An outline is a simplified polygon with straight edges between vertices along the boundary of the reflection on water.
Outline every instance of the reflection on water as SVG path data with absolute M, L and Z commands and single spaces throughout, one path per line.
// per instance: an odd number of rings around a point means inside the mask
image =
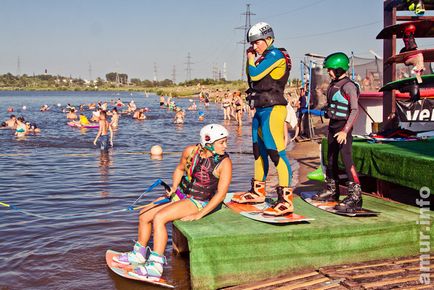
M 159 161 L 163 160 L 163 153 L 162 155 L 158 155 L 150 154 L 150 159 L 153 160 L 159 160 Z
M 108 188 L 109 180 L 109 170 L 112 165 L 112 163 L 110 157 L 110 153 L 104 150 L 100 150 L 99 166 L 100 170 L 100 177 L 101 183 L 104 188 L 105 185 L 106 189 L 101 190 L 101 197 L 107 197 L 109 194 Z
M 224 122 L 221 107 L 213 104 L 206 110 L 201 104 L 199 109 L 206 111 L 206 120 L 200 123 L 196 111 L 186 111 L 185 124 L 173 125 L 173 113 L 159 107 L 158 96 L 145 97 L 142 93 L 76 92 L 0 92 L 0 120 L 6 120 L 10 114 L 5 111 L 10 105 L 16 109 L 15 114 L 37 124 L 42 130 L 41 134 L 28 136 L 19 141 L 10 130 L 0 130 L 0 202 L 12 204 L 22 209 L 57 219 L 39 219 L 21 214 L 5 207 L 0 207 L 0 288 L 17 289 L 148 289 L 149 285 L 126 280 L 110 272 L 106 267 L 104 257 L 105 251 L 110 248 L 121 251 L 129 251 L 137 234 L 137 214 L 126 211 L 92 218 L 92 214 L 101 214 L 126 208 L 159 178 L 170 183 L 173 171 L 185 146 L 199 142 L 199 132 L 203 125 L 214 122 L 224 124 L 230 132 L 228 147 L 233 163 L 233 181 L 229 190 L 238 191 L 250 189 L 250 179 L 253 173 L 253 157 L 245 152 L 251 152 L 250 122 L 245 118 L 244 127 L 239 128 L 235 121 Z M 137 122 L 127 115 L 122 115 L 119 121 L 119 127 L 114 133 L 114 146 L 107 154 L 91 144 L 98 130 L 67 127 L 65 115 L 57 105 L 70 103 L 76 107 L 80 104 L 118 98 L 128 102 L 133 98 L 138 107 L 148 107 L 147 120 Z M 185 258 L 173 256 L 170 242 L 167 249 L 168 267 L 164 274 L 169 281 L 182 289 L 189 288 L 188 262 Z M 148 203 L 164 193 L 161 187 L 143 195 L 142 204 Z M 165 152 L 163 156 L 155 158 L 149 154 L 150 148 L 159 143 Z M 40 112 L 39 107 L 44 104 L 52 105 L 48 112 Z M 184 108 L 188 107 L 188 100 L 176 100 L 177 104 Z M 85 111 L 88 117 L 92 113 Z

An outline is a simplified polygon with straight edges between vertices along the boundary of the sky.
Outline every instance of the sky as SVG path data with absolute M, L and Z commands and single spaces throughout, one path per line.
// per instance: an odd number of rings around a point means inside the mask
M 188 62 L 190 66 L 191 78 L 213 78 L 217 70 L 229 80 L 241 79 L 243 52 L 244 29 L 235 29 L 245 26 L 247 4 L 250 4 L 250 11 L 255 14 L 250 17 L 251 24 L 263 21 L 271 25 L 275 34 L 275 46 L 287 48 L 293 62 L 292 78 L 300 78 L 299 65 L 305 53 L 329 54 L 336 51 L 340 51 L 362 57 L 373 57 L 369 49 L 382 56 L 382 41 L 374 39 L 383 27 L 383 0 L 252 0 L 248 1 L 234 0 L 42 0 L 0 0 L 0 73 L 25 74 L 43 74 L 46 69 L 48 74 L 77 77 L 84 79 L 105 78 L 105 74 L 111 72 L 125 73 L 131 78 L 154 80 L 174 79 L 177 83 L 186 81 Z

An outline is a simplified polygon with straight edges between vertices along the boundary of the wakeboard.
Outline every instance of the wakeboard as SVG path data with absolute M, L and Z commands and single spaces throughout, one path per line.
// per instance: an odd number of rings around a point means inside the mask
M 228 193 L 224 201 L 225 205 L 232 210 L 237 213 L 247 218 L 257 221 L 273 224 L 281 224 L 294 223 L 305 222 L 310 221 L 314 219 L 299 215 L 295 213 L 282 216 L 272 216 L 263 214 L 263 210 L 269 207 L 271 205 L 267 202 L 256 204 L 242 204 L 231 201 L 233 194 L 239 194 L 239 192 L 235 193 Z
M 352 136 L 360 140 L 366 140 L 366 141 L 371 143 L 398 142 L 403 142 L 418 141 L 422 139 L 418 137 L 384 137 L 377 135 L 354 135 Z M 354 140 L 357 141 L 359 140 Z
M 405 52 L 389 57 L 385 63 L 385 65 L 390 65 L 394 63 L 403 63 L 409 57 L 416 54 L 421 53 L 423 54 L 424 62 L 433 62 L 434 60 L 434 49 L 421 49 L 419 50 L 414 50 Z
M 391 39 L 395 34 L 397 38 L 403 38 L 404 34 L 404 29 L 409 25 L 414 25 L 416 29 L 413 37 L 419 38 L 428 37 L 434 37 L 434 20 L 417 20 L 415 21 L 410 21 L 397 24 L 384 27 L 377 36 L 376 39 Z
M 146 278 L 138 278 L 129 274 L 129 272 L 133 271 L 133 268 L 137 265 L 126 265 L 118 263 L 113 260 L 113 257 L 121 254 L 122 253 L 111 250 L 107 250 L 106 253 L 106 262 L 108 267 L 116 274 L 125 278 L 144 282 L 168 288 L 176 288 L 161 277 L 159 280 L 148 279 Z
M 352 212 L 354 213 L 343 212 L 339 211 L 333 208 L 337 205 L 337 202 L 324 202 L 312 200 L 312 197 L 318 193 L 316 192 L 304 192 L 302 193 L 301 194 L 301 198 L 308 203 L 320 209 L 331 213 L 352 217 L 363 217 L 376 216 L 380 214 L 380 212 L 376 212 L 362 208 L 360 211 Z
M 402 79 L 391 82 L 390 82 L 385 85 L 379 90 L 381 92 L 394 90 L 392 89 L 400 90 L 410 85 L 412 85 L 416 84 L 421 88 L 430 88 L 434 86 L 434 74 L 429 74 L 427 75 L 423 75 L 421 76 L 422 80 L 422 83 L 418 83 L 416 77 Z

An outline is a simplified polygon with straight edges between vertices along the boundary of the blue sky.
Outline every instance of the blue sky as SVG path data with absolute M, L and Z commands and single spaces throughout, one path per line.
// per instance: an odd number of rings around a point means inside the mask
M 0 19 L 0 73 L 17 73 L 19 57 L 21 74 L 42 74 L 46 68 L 48 73 L 89 79 L 89 65 L 92 70 L 92 78 L 100 77 L 105 78 L 106 73 L 114 71 L 128 74 L 130 78 L 153 79 L 156 67 L 158 80 L 171 79 L 174 68 L 177 83 L 186 79 L 186 66 L 188 52 L 191 57 L 191 78 L 212 78 L 213 66 L 222 71 L 225 62 L 228 80 L 241 78 L 242 44 L 236 43 L 244 39 L 243 30 L 234 29 L 244 25 L 246 4 L 251 4 L 251 12 L 256 14 L 251 17 L 252 24 L 261 21 L 270 23 L 276 34 L 276 46 L 285 47 L 292 57 L 294 65 L 291 77 L 299 77 L 299 62 L 308 51 L 326 55 L 335 51 L 354 52 L 357 56 L 370 57 L 370 49 L 382 56 L 382 41 L 374 38 L 383 27 L 383 0 L 260 0 L 243 1 L 239 0 L 157 0 L 125 0 L 121 1 L 105 0 L 39 0 L 1 0 Z

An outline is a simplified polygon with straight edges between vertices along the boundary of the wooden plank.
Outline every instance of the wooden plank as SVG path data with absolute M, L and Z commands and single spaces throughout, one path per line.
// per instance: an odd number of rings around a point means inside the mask
M 318 287 L 313 288 L 316 290 L 321 290 L 336 289 L 334 290 L 343 289 L 348 289 L 339 284 L 341 280 L 334 280 L 328 285 L 326 285 L 322 287 L 316 288 Z
M 407 21 L 424 20 L 429 20 L 434 21 L 434 17 L 432 16 L 397 16 L 396 19 L 398 21 Z
M 381 263 L 365 265 L 351 267 L 347 268 L 342 268 L 334 270 L 337 272 L 341 272 L 353 270 L 364 269 L 373 267 L 377 267 L 390 265 L 390 261 L 389 263 Z
M 418 267 L 408 268 L 406 268 L 406 270 L 411 271 L 416 271 L 421 269 L 419 265 Z M 434 267 L 434 265 L 431 265 L 427 268 L 433 269 Z M 426 268 L 428 267 L 423 267 Z
M 365 278 L 382 276 L 387 275 L 400 273 L 404 273 L 407 271 L 404 269 L 399 269 L 395 270 L 392 270 L 381 272 L 374 271 L 369 273 L 360 274 L 352 276 L 350 275 L 348 276 L 352 279 L 356 279 Z
M 347 268 L 341 268 L 334 270 L 337 272 L 342 272 L 350 270 L 366 269 L 367 268 L 384 266 L 388 266 L 396 264 L 396 265 L 410 263 L 416 262 L 419 263 L 419 258 L 413 258 L 411 259 L 399 260 L 390 262 L 382 263 L 378 263 L 370 264 L 355 266 Z M 330 268 L 322 268 L 319 270 L 327 270 Z M 430 260 L 434 259 L 434 257 L 430 257 Z
M 277 290 L 290 290 L 299 288 L 303 288 L 309 286 L 311 286 L 317 284 L 326 282 L 331 280 L 330 279 L 325 277 L 323 278 L 311 281 L 297 283 L 293 285 L 289 285 L 280 287 L 278 288 L 274 288 Z
M 385 285 L 390 285 L 394 284 L 403 283 L 414 281 L 418 281 L 419 279 L 419 275 L 415 275 L 417 276 L 412 276 L 399 279 L 394 278 L 368 283 L 363 284 L 363 287 L 366 289 L 382 287 L 387 286 Z
M 401 264 L 414 262 L 418 263 L 420 262 L 420 258 L 419 257 L 417 258 L 406 260 L 399 260 L 393 263 L 396 264 Z M 429 260 L 434 260 L 434 255 L 433 257 L 429 257 Z
M 433 285 L 419 285 L 417 286 L 412 286 L 411 288 L 412 290 L 417 289 L 432 289 Z
M 244 288 L 242 289 L 248 290 L 252 290 L 259 289 L 265 287 L 269 287 L 278 284 L 286 283 L 289 282 L 304 278 L 311 277 L 319 274 L 317 273 L 319 272 L 310 272 L 308 273 L 302 274 L 295 276 L 287 278 L 275 280 L 271 282 L 262 283 L 260 284 L 256 284 L 255 286 Z

